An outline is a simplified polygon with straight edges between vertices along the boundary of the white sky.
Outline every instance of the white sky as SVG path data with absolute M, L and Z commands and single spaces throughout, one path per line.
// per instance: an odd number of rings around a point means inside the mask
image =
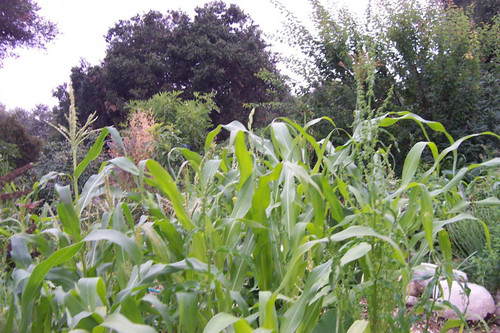
M 181 9 L 192 15 L 195 7 L 203 6 L 208 0 L 34 0 L 41 8 L 39 14 L 57 24 L 60 33 L 55 40 L 48 44 L 46 50 L 26 49 L 15 50 L 20 57 L 4 59 L 3 66 L 0 70 L 0 103 L 6 105 L 7 109 L 22 108 L 30 111 L 37 104 L 56 105 L 58 100 L 52 97 L 52 92 L 58 85 L 69 81 L 71 68 L 80 64 L 80 59 L 84 59 L 93 65 L 98 65 L 105 55 L 106 45 L 103 37 L 112 26 L 121 19 L 128 19 L 137 14 L 142 14 L 152 9 L 164 13 L 170 9 Z M 280 14 L 268 0 L 226 0 L 225 3 L 234 3 L 244 10 L 266 34 L 276 33 L 283 19 Z M 301 19 L 307 19 L 309 4 L 308 0 L 280 0 Z M 358 12 L 362 11 L 368 0 L 341 0 L 340 3 L 346 3 L 349 7 Z M 272 51 L 282 51 L 277 47 L 271 47 Z

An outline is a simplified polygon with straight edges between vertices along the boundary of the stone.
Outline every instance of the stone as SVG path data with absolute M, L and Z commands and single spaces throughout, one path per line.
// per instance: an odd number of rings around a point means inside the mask
M 442 294 L 436 298 L 439 301 L 447 300 L 453 305 L 463 314 L 466 310 L 465 317 L 468 320 L 478 320 L 481 318 L 485 318 L 488 314 L 495 313 L 496 309 L 495 302 L 492 296 L 487 289 L 479 285 L 472 283 L 467 283 L 467 287 L 471 290 L 468 298 L 465 291 L 465 284 L 453 280 L 451 287 L 451 292 L 447 281 L 444 280 L 439 282 L 442 289 Z M 458 315 L 452 309 L 448 308 L 447 309 L 438 313 L 439 316 L 448 319 L 458 319 Z M 441 292 L 437 287 L 434 294 L 440 294 Z
M 406 297 L 406 306 L 413 306 L 418 303 L 418 298 L 414 296 L 410 296 L 412 295 Z
M 438 266 L 434 264 L 428 263 L 423 263 L 413 268 L 412 273 L 412 277 L 410 282 L 407 287 L 407 295 L 418 297 L 420 297 L 435 274 L 436 270 Z M 467 274 L 459 270 L 453 270 L 454 279 L 461 282 L 467 282 L 468 278 Z M 444 277 L 440 277 L 440 280 L 444 279 Z

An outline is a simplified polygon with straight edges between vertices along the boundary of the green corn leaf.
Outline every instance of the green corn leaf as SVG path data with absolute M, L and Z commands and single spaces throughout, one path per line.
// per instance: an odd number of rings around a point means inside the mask
M 141 313 L 141 311 L 134 297 L 129 293 L 126 296 L 121 299 L 120 304 L 120 313 L 122 314 L 134 323 L 137 324 L 145 324 L 144 319 Z
M 362 242 L 352 247 L 344 254 L 340 260 L 340 265 L 343 266 L 362 257 L 372 249 L 371 245 L 365 242 Z
M 105 141 L 106 136 L 110 133 L 108 128 L 104 128 L 94 144 L 85 157 L 78 165 L 73 174 L 74 178 L 78 179 L 82 173 L 86 168 L 88 164 L 97 158 L 101 152 Z
M 259 222 L 266 222 L 267 220 L 265 210 L 269 205 L 271 201 L 271 189 L 269 184 L 274 181 L 278 179 L 281 173 L 282 167 L 282 163 L 277 164 L 273 170 L 267 174 L 259 177 L 257 189 L 254 194 L 252 198 L 252 207 L 251 205 L 252 215 L 253 219 Z
M 322 155 L 322 151 L 317 141 L 312 136 L 307 133 L 305 128 L 303 128 L 297 124 L 286 118 L 280 118 L 288 123 L 296 129 L 311 145 L 315 151 L 317 159 L 317 161 L 314 167 L 312 172 L 313 174 L 318 172 L 321 164 L 322 159 L 323 161 Z M 307 124 L 310 126 L 316 123 L 311 121 Z M 320 121 L 322 119 L 320 118 L 316 120 Z
M 183 201 L 182 197 L 169 173 L 164 169 L 162 168 L 160 164 L 152 160 L 149 160 L 145 163 L 153 176 L 155 180 L 154 185 L 164 193 L 172 203 L 177 217 L 179 221 L 185 229 L 189 231 L 195 227 L 189 216 L 186 212 L 183 205 Z
M 273 141 L 275 141 L 279 152 L 280 152 L 283 159 L 284 160 L 295 162 L 298 162 L 299 158 L 298 159 L 298 154 L 294 154 L 293 140 L 291 135 L 285 123 L 279 122 L 273 122 L 271 125 L 272 134 Z
M 370 324 L 368 320 L 356 320 L 349 328 L 347 332 L 348 333 L 370 333 Z
M 81 278 L 77 283 L 80 296 L 83 302 L 87 305 L 88 310 L 95 311 L 97 307 L 106 306 L 106 288 L 103 280 L 99 277 L 95 277 L 93 278 Z
M 246 182 L 243 185 L 241 189 L 238 194 L 235 205 L 231 213 L 231 218 L 235 219 L 239 219 L 244 218 L 250 209 L 252 205 L 253 187 L 253 182 L 252 178 L 248 178 Z
M 331 186 L 327 178 L 323 177 L 321 181 L 322 192 L 330 206 L 330 213 L 333 219 L 339 223 L 344 219 L 342 208 L 340 201 Z
M 241 257 L 235 258 L 232 263 L 230 273 L 231 279 L 230 291 L 236 291 L 241 290 L 242 287 L 245 281 L 245 278 L 247 274 L 248 264 L 246 258 L 249 258 L 253 251 L 255 247 L 255 238 L 253 233 L 251 229 L 249 229 L 246 234 L 245 239 L 242 245 L 240 252 Z
M 245 319 L 241 319 L 236 322 L 233 325 L 235 333 L 252 333 L 253 331 L 253 330 L 249 324 Z
M 127 172 L 135 176 L 139 176 L 139 170 L 138 168 L 131 159 L 130 157 L 126 157 L 120 156 L 122 157 L 117 157 L 110 160 L 109 163 L 114 165 L 126 172 Z
M 185 332 L 190 333 L 195 333 L 198 323 L 198 297 L 196 293 L 192 292 L 176 292 L 176 296 L 178 304 L 179 314 L 179 318 L 180 324 Z
M 425 234 L 426 239 L 432 251 L 433 248 L 433 221 L 434 217 L 432 200 L 430 195 L 426 187 L 422 186 L 421 195 L 421 211 L 420 213 L 422 217 L 422 224 Z
M 26 243 L 25 239 L 16 235 L 10 238 L 11 250 L 11 257 L 13 260 L 17 267 L 21 267 L 25 269 L 32 263 L 32 259 Z
M 283 171 L 284 179 L 283 188 L 280 199 L 283 211 L 282 222 L 289 239 L 291 235 L 296 222 L 298 213 L 295 204 L 296 189 L 295 180 L 293 176 L 293 172 L 288 168 L 284 168 Z
M 80 242 L 61 249 L 53 253 L 50 257 L 43 261 L 34 268 L 24 288 L 21 301 L 21 332 L 25 332 L 27 327 L 31 321 L 30 319 L 33 302 L 39 294 L 42 282 L 50 269 L 63 263 L 74 257 L 83 245 L 84 243 Z
M 142 252 L 140 248 L 133 240 L 129 239 L 126 235 L 121 232 L 115 230 L 107 229 L 105 230 L 101 229 L 97 229 L 92 231 L 89 235 L 85 237 L 84 241 L 88 242 L 91 241 L 109 241 L 119 246 L 129 254 L 136 265 L 140 265 L 143 257 Z
M 304 315 L 304 320 L 301 322 L 299 327 L 296 332 L 299 333 L 311 333 L 316 326 L 320 315 L 323 311 L 323 296 L 321 298 L 311 303 L 307 308 Z
M 158 258 L 161 262 L 169 262 L 170 260 L 169 252 L 169 248 L 167 244 L 154 228 L 149 224 L 144 224 L 139 226 L 140 230 L 144 233 L 145 238 L 148 240 L 152 247 L 154 253 Z
M 126 226 L 124 213 L 122 208 L 122 204 L 117 204 L 114 211 L 112 216 L 113 230 L 119 231 L 119 232 L 123 233 L 127 230 L 127 226 Z
M 106 127 L 106 128 L 109 132 L 109 133 L 115 142 L 122 151 L 122 155 L 124 156 L 128 156 L 128 154 L 125 147 L 123 143 L 123 141 L 117 129 L 113 127 Z
M 82 312 L 76 314 L 71 320 L 69 325 L 68 325 L 70 329 L 81 329 L 85 331 L 90 331 L 94 332 L 95 328 L 99 326 L 104 321 L 102 317 L 98 313 L 94 312 L 84 311 L 80 311 Z
M 274 331 L 278 331 L 278 323 L 276 310 L 275 306 L 275 302 L 279 292 L 272 293 L 268 291 L 259 291 L 259 322 L 261 327 L 265 329 L 270 329 Z
M 238 166 L 240 173 L 240 187 L 244 186 L 243 185 L 252 173 L 253 166 L 252 163 L 252 159 L 250 154 L 246 149 L 244 132 L 241 131 L 236 134 L 235 139 L 235 152 L 236 158 L 238 162 Z
M 405 188 L 412 180 L 415 174 L 420 163 L 422 153 L 424 149 L 428 146 L 429 142 L 419 142 L 414 145 L 408 153 L 404 163 L 401 180 L 401 188 Z
M 213 317 L 208 323 L 202 333 L 218 333 L 225 330 L 232 325 L 234 325 L 234 329 L 235 333 L 243 333 L 252 332 L 251 327 L 245 319 L 239 318 L 231 314 L 227 313 L 219 313 Z
M 144 333 L 156 333 L 157 331 L 150 326 L 137 324 L 134 323 L 124 316 L 118 313 L 114 313 L 106 318 L 104 322 L 100 326 L 108 328 L 113 330 L 118 333 L 135 333 L 139 332 Z
M 106 165 L 99 174 L 90 176 L 83 188 L 80 196 L 78 200 L 79 214 L 80 216 L 83 211 L 91 202 L 94 197 L 101 195 L 104 191 L 102 187 L 104 183 L 105 178 L 111 170 L 111 166 Z
M 217 159 L 213 159 L 205 162 L 201 171 L 200 180 L 201 185 L 203 189 L 207 188 L 208 184 L 213 180 L 218 170 L 221 163 L 221 160 Z
M 475 201 L 472 203 L 479 205 L 493 206 L 500 205 L 500 201 L 498 198 L 494 197 L 488 197 L 490 198 L 482 199 L 484 200 Z
M 199 170 L 199 167 L 202 161 L 202 159 L 200 155 L 186 148 L 181 148 L 180 151 L 183 156 L 190 162 L 194 170 L 197 171 Z
M 81 241 L 82 235 L 81 237 L 80 220 L 74 206 L 69 185 L 65 186 L 61 186 L 57 184 L 54 186 L 60 200 L 57 210 L 60 219 L 63 226 L 63 230 L 72 237 L 75 242 Z
M 284 332 L 295 332 L 304 319 L 305 312 L 307 307 L 320 288 L 327 284 L 328 284 L 328 277 L 332 263 L 331 260 L 323 264 L 314 268 L 307 278 L 301 295 L 285 313 L 283 322 L 280 329 Z
M 205 141 L 205 145 L 204 150 L 205 148 L 205 154 L 209 151 L 212 144 L 212 143 L 221 130 L 222 126 L 220 125 L 218 125 L 215 129 L 208 133 L 207 137 Z
M 411 119 L 417 122 L 421 127 L 424 133 L 427 138 L 427 134 L 423 126 L 425 124 L 434 131 L 443 133 L 448 139 L 450 143 L 454 142 L 451 136 L 447 132 L 442 124 L 438 122 L 426 120 L 415 114 L 407 111 L 400 112 L 392 112 L 388 113 L 380 118 L 380 121 L 378 121 L 378 127 L 387 127 L 392 125 L 401 120 Z M 389 115 L 400 115 L 400 118 L 388 118 Z
M 451 245 L 448 233 L 443 229 L 438 232 L 438 240 L 441 252 L 444 258 L 444 263 L 445 271 L 446 273 L 450 283 L 451 283 L 451 276 L 453 275 L 452 262 L 452 254 Z
M 172 322 L 172 319 L 169 314 L 167 305 L 161 302 L 157 297 L 152 294 L 146 294 L 142 299 L 142 301 L 150 303 L 152 307 L 162 318 L 165 322 L 170 323 Z

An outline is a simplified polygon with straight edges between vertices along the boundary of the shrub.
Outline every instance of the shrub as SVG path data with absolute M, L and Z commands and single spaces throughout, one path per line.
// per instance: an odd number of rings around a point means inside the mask
M 7 153 L 6 157 L 11 161 L 10 168 L 18 168 L 36 160 L 39 154 L 41 146 L 41 141 L 29 134 L 23 126 L 14 115 L 6 111 L 0 109 L 0 128 L 3 128 L 0 132 L 0 143 L 6 143 L 11 145 L 9 147 L 15 146 L 17 150 Z
M 128 125 L 122 132 L 123 145 L 126 149 L 126 153 L 134 162 L 136 164 L 140 161 L 153 157 L 154 151 L 154 131 L 155 123 L 151 114 L 147 111 L 142 110 L 138 110 L 131 113 L 128 118 Z M 109 143 L 109 154 L 113 157 L 123 156 L 124 152 L 120 150 L 115 141 Z
M 175 91 L 173 92 L 164 92 L 154 95 L 151 99 L 144 101 L 133 101 L 129 103 L 129 109 L 134 110 L 150 110 L 155 118 L 156 122 L 164 126 L 170 126 L 176 129 L 179 138 L 194 151 L 198 151 L 202 148 L 207 130 L 211 125 L 210 114 L 213 110 L 218 112 L 218 108 L 212 100 L 213 94 L 194 94 L 194 99 L 190 100 L 183 100 L 180 96 L 182 91 Z

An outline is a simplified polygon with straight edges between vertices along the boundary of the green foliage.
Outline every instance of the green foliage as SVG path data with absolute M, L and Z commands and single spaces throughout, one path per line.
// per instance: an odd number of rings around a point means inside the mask
M 427 119 L 443 123 L 453 137 L 462 137 L 469 133 L 478 133 L 484 131 L 496 131 L 498 113 L 498 39 L 499 19 L 493 19 L 489 25 L 475 24 L 463 10 L 452 5 L 444 6 L 442 2 L 401 1 L 375 1 L 367 9 L 364 21 L 355 18 L 353 14 L 344 9 L 326 7 L 321 1 L 311 1 L 314 31 L 310 32 L 304 24 L 290 16 L 283 35 L 290 44 L 299 46 L 306 59 L 305 64 L 296 59 L 291 62 L 291 68 L 297 67 L 307 80 L 307 84 L 303 99 L 310 107 L 315 117 L 326 115 L 331 117 L 339 127 L 351 133 L 349 119 L 355 106 L 354 102 L 359 96 L 356 83 L 356 69 L 367 55 L 377 63 L 373 75 L 372 108 L 376 109 L 386 104 L 386 110 L 407 110 Z M 403 161 L 398 156 L 404 156 L 419 139 L 417 127 L 409 124 L 399 124 L 389 130 L 391 135 L 398 141 L 399 151 L 393 150 L 399 169 Z M 495 142 L 483 137 L 479 137 L 463 144 L 461 151 L 468 161 L 477 161 L 480 154 L 495 147 Z M 442 149 L 448 145 L 448 139 L 439 133 L 431 133 L 431 137 Z M 282 11 L 288 14 L 286 8 L 278 3 Z M 323 130 L 322 135 L 328 134 Z
M 0 176 L 3 176 L 14 169 L 15 169 L 15 165 L 14 160 L 21 158 L 18 147 L 14 144 L 10 143 L 0 140 Z
M 465 189 L 465 195 L 469 203 L 468 210 L 478 219 L 475 221 L 463 221 L 448 227 L 455 255 L 463 261 L 462 266 L 469 276 L 470 280 L 483 285 L 495 294 L 500 283 L 500 279 L 497 273 L 500 269 L 500 210 L 497 208 L 500 203 L 489 200 L 489 198 L 496 197 L 500 197 L 500 175 L 497 170 L 492 172 L 483 172 L 478 175 L 469 183 Z M 484 234 L 486 226 L 488 233 Z
M 241 9 L 234 5 L 227 6 L 222 2 L 212 2 L 195 9 L 196 15 L 192 18 L 182 11 L 170 11 L 164 14 L 152 11 L 141 16 L 137 15 L 128 20 L 122 20 L 109 30 L 106 39 L 108 46 L 106 56 L 101 64 L 95 66 L 85 63 L 72 69 L 71 81 L 75 90 L 76 106 L 80 113 L 80 121 L 85 120 L 91 112 L 97 111 L 99 118 L 97 126 L 118 125 L 127 119 L 127 103 L 132 100 L 147 100 L 159 92 L 183 90 L 183 99 L 197 99 L 194 93 L 213 94 L 214 102 L 220 109 L 220 113 L 212 112 L 210 116 L 214 124 L 226 123 L 236 119 L 243 121 L 248 118 L 249 110 L 243 107 L 244 103 L 254 103 L 269 102 L 276 98 L 267 92 L 270 85 L 255 76 L 261 68 L 277 74 L 274 60 L 261 36 L 261 33 L 251 20 Z M 60 100 L 59 113 L 66 114 L 69 108 L 69 100 L 64 86 L 60 86 L 55 93 Z M 286 90 L 281 92 L 280 98 L 287 96 Z
M 204 143 L 208 129 L 211 125 L 210 114 L 213 111 L 219 111 L 213 100 L 213 94 L 202 94 L 194 93 L 194 99 L 190 100 L 184 100 L 180 97 L 182 93 L 181 91 L 174 91 L 155 94 L 151 99 L 143 101 L 132 101 L 128 104 L 128 108 L 132 110 L 144 110 L 152 112 L 157 123 L 159 123 L 168 128 L 175 128 L 177 131 L 176 135 L 194 151 L 200 151 Z M 165 128 L 159 132 L 163 134 L 163 139 L 166 139 L 168 132 L 173 133 Z M 171 150 L 164 150 L 168 152 Z
M 65 182 L 67 175 L 71 175 L 73 171 L 72 149 L 68 141 L 54 141 L 44 145 L 39 157 L 32 171 L 35 179 L 40 179 L 44 176 L 50 173 L 52 178 L 44 189 L 42 189 L 39 198 L 51 202 L 55 199 L 54 184 L 60 182 Z M 103 152 L 95 161 L 91 162 L 87 169 L 80 175 L 78 182 L 78 187 L 82 188 L 88 178 L 94 174 L 98 173 L 100 166 L 105 160 L 109 159 L 107 152 Z M 97 134 L 92 134 L 80 145 L 76 156 L 78 161 L 83 160 L 88 153 L 98 136 Z
M 0 68 L 5 57 L 15 55 L 12 50 L 21 47 L 26 47 L 43 48 L 45 44 L 53 39 L 57 33 L 56 25 L 42 17 L 37 13 L 40 9 L 36 2 L 31 0 L 13 0 L 11 1 L 1 1 L 0 6 Z
M 453 4 L 466 10 L 470 12 L 471 17 L 472 17 L 476 24 L 487 23 L 491 23 L 498 14 L 500 14 L 500 5 L 498 1 L 492 0 L 453 0 Z
M 0 108 L 0 126 L 2 129 L 0 132 L 0 140 L 3 144 L 3 155 L 5 159 L 9 161 L 9 168 L 14 169 L 25 165 L 36 160 L 39 154 L 41 146 L 41 142 L 36 137 L 32 136 L 22 124 L 18 120 L 15 115 Z M 10 147 L 16 147 L 9 152 L 5 150 Z
M 450 146 L 441 152 L 433 142 L 418 142 L 407 155 L 400 179 L 395 178 L 382 143 L 377 139 L 382 128 L 411 118 L 424 128 L 445 131 L 441 124 L 423 120 L 410 113 L 377 114 L 364 105 L 356 115 L 353 134 L 343 145 L 335 146 L 326 138 L 319 141 L 309 134 L 313 126 L 328 119 L 316 119 L 303 126 L 287 119 L 279 119 L 270 124 L 260 137 L 237 122 L 218 127 L 207 136 L 203 157 L 186 149 L 181 150 L 186 160 L 176 178 L 152 159 L 135 164 L 127 157 L 118 157 L 103 163 L 98 174 L 91 176 L 80 192 L 71 193 L 69 186 L 57 186 L 58 200 L 46 206 L 44 212 L 29 215 L 35 223 L 33 235 L 18 230 L 8 234 L 14 268 L 2 275 L 1 306 L 8 309 L 3 317 L 4 329 L 27 331 L 43 327 L 47 331 L 112 329 L 124 332 L 142 330 L 219 332 L 229 328 L 242 333 L 256 329 L 289 332 L 310 332 L 326 325 L 338 333 L 369 326 L 374 331 L 410 331 L 411 324 L 418 318 L 417 307 L 406 314 L 406 287 L 413 269 L 425 258 L 432 258 L 446 275 L 451 264 L 451 247 L 447 241 L 446 225 L 471 218 L 463 204 L 446 211 L 441 205 L 460 191 L 462 179 L 475 169 L 497 168 L 500 162 L 495 159 L 454 171 L 449 181 L 444 181 L 440 172 L 441 162 L 469 137 L 450 142 Z M 113 130 L 105 128 L 89 153 L 72 173 L 83 171 L 102 150 L 105 136 L 112 132 L 115 142 L 122 142 Z M 434 164 L 417 174 L 423 150 L 427 148 L 433 153 Z M 124 188 L 115 180 L 119 170 L 131 175 L 132 185 Z M 212 141 L 223 128 L 230 132 L 230 140 L 220 147 Z M 369 317 L 362 319 L 360 303 L 365 298 Z M 421 304 L 428 315 L 434 305 L 423 298 Z M 39 253 L 35 258 L 29 255 L 36 248 Z M 395 307 L 402 309 L 394 315 Z

